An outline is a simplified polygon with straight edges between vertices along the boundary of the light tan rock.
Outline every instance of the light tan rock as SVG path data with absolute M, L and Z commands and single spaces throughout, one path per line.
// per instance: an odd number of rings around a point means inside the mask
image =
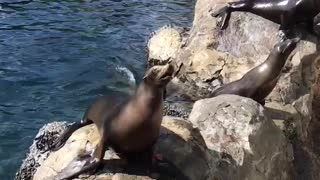
M 211 93 L 223 83 L 227 83 L 239 79 L 244 74 L 263 61 L 264 61 L 275 43 L 277 38 L 276 34 L 278 30 L 278 25 L 254 15 L 246 13 L 233 13 L 230 21 L 230 25 L 225 31 L 221 32 L 216 27 L 216 18 L 212 17 L 211 13 L 226 4 L 227 0 L 217 0 L 213 1 L 207 0 L 198 0 L 196 4 L 194 21 L 188 37 L 184 37 L 186 43 L 182 46 L 177 46 L 171 47 L 172 37 L 171 29 L 164 28 L 158 31 L 150 40 L 148 44 L 148 50 L 152 56 L 149 56 L 149 64 L 154 64 L 154 59 L 159 59 L 162 61 L 169 57 L 168 54 L 175 54 L 170 56 L 178 63 L 183 62 L 184 66 L 181 72 L 180 80 L 187 84 L 186 87 L 179 86 L 186 91 L 182 92 L 193 99 L 200 99 Z M 162 50 L 164 45 L 171 50 Z M 195 85 L 196 88 L 190 87 Z
M 48 178 L 54 176 L 64 168 L 68 166 L 72 160 L 76 158 L 79 154 L 83 154 L 83 152 L 88 151 L 92 151 L 95 146 L 98 142 L 99 138 L 96 127 L 92 124 L 93 125 L 86 126 L 74 132 L 72 136 L 67 140 L 66 144 L 62 148 L 55 152 L 52 152 L 49 156 L 44 162 L 37 170 L 33 178 L 35 180 L 40 180 Z
M 148 58 L 150 62 L 151 60 L 153 64 L 160 64 L 164 63 L 170 59 L 171 58 L 175 59 L 180 48 L 182 40 L 182 38 L 179 31 L 175 28 L 166 26 L 155 32 L 153 36 L 149 39 L 148 44 Z
M 307 36 L 307 41 L 301 41 L 293 54 L 293 58 L 289 59 L 276 87 L 267 98 L 265 111 L 256 103 L 251 100 L 237 97 L 227 98 L 223 96 L 197 102 L 189 119 L 199 126 L 207 144 L 210 148 L 210 157 L 204 152 L 205 146 L 199 135 L 191 134 L 191 125 L 187 123 L 183 126 L 173 124 L 164 126 L 178 134 L 180 140 L 173 140 L 175 136 L 167 138 L 160 138 L 160 146 L 156 146 L 159 152 L 166 151 L 168 158 L 173 160 L 183 173 L 192 179 L 201 174 L 208 174 L 208 179 L 286 179 L 290 178 L 294 179 L 317 180 L 320 176 L 320 168 L 319 131 L 320 125 L 319 120 L 314 118 L 314 92 L 313 88 L 320 70 L 313 68 L 319 57 L 317 47 L 319 43 L 316 38 Z M 226 4 L 230 0 L 197 0 L 193 25 L 187 37 L 182 37 L 181 32 L 176 28 L 167 27 L 160 30 L 151 38 L 148 44 L 149 56 L 148 60 L 149 64 L 164 63 L 170 58 L 185 63 L 179 76 L 172 81 L 168 91 L 179 92 L 175 97 L 197 100 L 206 97 L 223 83 L 227 83 L 239 78 L 253 67 L 265 60 L 277 39 L 278 25 L 267 20 L 249 13 L 236 12 L 232 14 L 229 27 L 224 31 L 219 31 L 216 26 L 216 19 L 209 14 Z M 294 158 L 283 134 L 271 121 L 272 120 L 277 123 L 292 144 Z M 94 145 L 86 141 L 78 144 L 77 148 L 90 150 Z M 102 177 L 114 178 L 136 178 L 136 176 L 119 174 Z M 291 171 L 290 162 L 294 159 L 294 172 Z M 207 173 L 207 168 L 204 162 L 208 162 L 211 171 Z M 196 147 L 202 150 L 188 152 L 190 146 L 192 150 Z M 80 150 L 71 153 L 71 156 L 76 156 Z M 65 160 L 70 161 L 73 157 L 69 157 Z M 186 168 L 183 164 L 191 165 Z M 52 173 L 47 168 L 48 174 Z M 89 176 L 93 178 L 97 176 Z
M 210 170 L 208 165 L 211 158 L 208 154 L 206 146 L 200 132 L 192 127 L 192 124 L 182 119 L 173 117 L 165 116 L 162 125 L 161 134 L 157 142 L 154 147 L 154 154 L 161 154 L 166 159 L 170 161 L 170 171 L 174 170 L 177 174 L 178 178 L 185 177 L 189 178 L 191 180 L 197 180 L 198 178 L 211 177 Z M 79 154 L 83 154 L 85 152 L 92 151 L 99 139 L 99 136 L 95 125 L 90 125 L 82 128 L 73 133 L 73 134 L 68 140 L 66 144 L 59 150 L 55 152 L 52 152 L 42 165 L 37 170 L 33 179 L 38 180 L 49 179 L 56 175 L 69 165 L 71 161 L 75 159 Z M 121 179 L 125 180 L 130 179 L 153 179 L 153 175 L 145 169 L 140 170 L 145 173 L 144 175 L 138 174 L 128 174 L 121 168 L 113 167 L 109 169 L 106 167 L 95 175 L 87 176 L 80 176 L 81 179 Z M 112 150 L 108 150 L 104 158 L 106 159 L 114 159 L 118 158 Z M 159 177 L 170 177 L 170 174 L 160 174 Z M 112 173 L 114 169 L 118 169 L 116 173 Z
M 233 0 L 198 0 L 195 7 L 195 14 L 193 24 L 188 37 L 186 37 L 186 45 L 178 50 L 176 61 L 183 62 L 185 66 L 180 73 L 178 81 L 173 81 L 175 88 L 180 87 L 179 93 L 179 97 L 188 97 L 189 99 L 196 100 L 209 97 L 213 91 L 224 83 L 228 83 L 239 78 L 251 69 L 266 59 L 270 51 L 278 39 L 277 36 L 279 25 L 263 18 L 250 13 L 238 12 L 232 13 L 229 25 L 223 32 L 216 27 L 217 19 L 210 14 Z M 306 37 L 298 45 L 296 49 L 293 53 L 292 59 L 289 59 L 282 73 L 276 86 L 270 95 L 266 99 L 266 103 L 269 113 L 273 115 L 272 118 L 283 130 L 294 146 L 295 164 L 298 179 L 317 179 L 320 175 L 319 171 L 320 167 L 320 147 L 320 143 L 318 130 L 320 126 L 317 110 L 313 111 L 313 107 L 316 103 L 313 97 L 315 93 L 313 87 L 316 83 L 317 76 L 320 68 L 316 69 L 314 65 L 319 59 L 320 55 L 318 50 L 319 40 L 304 32 L 302 32 Z

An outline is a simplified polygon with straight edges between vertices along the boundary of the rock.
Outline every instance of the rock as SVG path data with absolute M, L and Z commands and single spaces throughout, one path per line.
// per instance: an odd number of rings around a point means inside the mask
M 201 176 L 205 179 L 259 179 L 298 179 L 315 180 L 320 178 L 320 140 L 319 136 L 320 120 L 318 113 L 320 105 L 320 88 L 319 67 L 315 68 L 320 56 L 318 49 L 319 39 L 303 32 L 307 37 L 299 42 L 296 49 L 288 60 L 276 86 L 272 92 L 266 99 L 265 109 L 252 100 L 230 95 L 219 96 L 214 98 L 199 100 L 210 97 L 213 91 L 222 85 L 241 78 L 244 74 L 266 59 L 271 49 L 277 41 L 278 25 L 258 16 L 248 13 L 238 12 L 232 13 L 229 26 L 225 31 L 220 31 L 216 26 L 217 19 L 209 15 L 214 11 L 225 5 L 230 0 L 197 0 L 193 25 L 191 29 L 176 27 L 165 27 L 155 32 L 148 42 L 148 62 L 150 66 L 157 64 L 165 64 L 170 58 L 177 64 L 184 64 L 178 76 L 167 85 L 167 97 L 163 114 L 186 118 L 190 114 L 189 120 L 199 127 L 210 150 L 206 148 L 199 132 L 189 123 L 178 118 L 166 117 L 162 125 L 169 130 L 163 129 L 159 141 L 156 145 L 156 152 L 164 153 L 168 159 L 172 160 L 171 168 L 175 174 L 142 172 L 139 176 L 125 174 L 123 168 L 117 169 L 117 173 L 107 174 L 108 167 L 97 176 L 82 177 L 82 179 L 122 178 L 151 179 L 179 177 L 193 179 L 197 179 Z M 50 155 L 37 171 L 35 178 L 41 178 L 54 174 L 65 166 L 84 149 L 90 152 L 95 145 L 97 136 L 93 125 L 77 131 L 64 149 Z M 20 171 L 16 177 L 30 177 L 35 169 L 32 164 L 31 168 L 23 168 L 26 172 Z M 69 153 L 62 163 L 55 160 L 65 152 Z M 110 150 L 105 158 L 114 157 Z M 55 167 L 54 171 L 48 167 Z
M 276 87 L 269 96 L 267 106 L 277 112 L 280 118 L 288 115 L 287 109 L 290 108 L 291 118 L 285 121 L 286 126 L 284 130 L 287 136 L 291 141 L 294 147 L 295 165 L 298 179 L 317 179 L 320 175 L 319 171 L 320 167 L 320 158 L 318 158 L 320 154 L 312 147 L 320 145 L 313 138 L 317 132 L 320 126 L 316 126 L 318 120 L 313 116 L 318 110 L 314 111 L 313 105 L 317 103 L 314 98 L 314 91 L 313 86 L 318 83 L 316 80 L 320 70 L 315 68 L 315 64 L 319 61 L 320 54 L 317 50 L 318 43 L 316 38 L 312 37 L 308 37 L 308 41 L 302 41 L 297 48 L 292 59 L 288 64 Z M 281 104 L 285 106 L 285 108 L 275 108 L 274 104 Z M 318 129 L 315 132 L 314 128 Z
M 148 42 L 148 58 L 150 63 L 154 65 L 158 64 L 162 64 L 166 63 L 169 59 L 174 58 L 172 59 L 176 58 L 177 54 L 182 42 L 181 31 L 176 28 L 167 26 L 166 26 L 155 32 Z
M 197 180 L 197 179 L 210 177 L 210 169 L 208 165 L 210 158 L 208 155 L 207 149 L 203 139 L 198 130 L 193 128 L 191 123 L 179 118 L 165 116 L 163 120 L 161 134 L 157 142 L 154 147 L 154 154 L 161 154 L 166 159 L 170 161 L 168 171 L 167 175 L 165 170 L 156 176 L 163 178 L 170 179 L 176 178 L 183 179 Z M 66 167 L 80 154 L 84 152 L 91 152 L 100 139 L 95 125 L 88 125 L 74 132 L 63 147 L 59 150 L 50 154 L 46 161 L 38 168 L 34 176 L 33 180 L 47 179 L 55 175 Z M 149 179 L 155 175 L 144 169 L 135 169 L 135 171 L 131 173 L 126 173 L 125 168 L 121 168 L 114 166 L 106 167 L 95 175 L 87 176 L 81 176 L 80 179 L 116 179 L 120 177 L 123 179 Z M 105 154 L 105 159 L 113 159 L 118 158 L 113 151 L 109 150 Z
M 264 61 L 276 41 L 276 36 L 278 25 L 259 17 L 251 14 L 239 13 L 233 13 L 228 30 L 222 33 L 216 28 L 216 19 L 211 17 L 210 13 L 222 6 L 225 5 L 226 1 L 218 1 L 198 0 L 196 5 L 195 14 L 195 18 L 191 29 L 184 38 L 186 42 L 183 46 L 176 45 L 183 40 L 173 37 L 179 37 L 178 32 L 182 38 L 182 33 L 174 28 L 162 28 L 155 33 L 149 41 L 148 46 L 149 57 L 148 61 L 149 65 L 154 65 L 155 59 L 159 62 L 166 62 L 170 57 L 179 63 L 183 61 L 184 65 L 178 79 L 182 82 L 171 82 L 182 89 L 179 94 L 185 94 L 189 99 L 196 100 L 209 97 L 212 92 L 223 84 L 239 79 L 243 74 L 263 61 Z M 164 43 L 169 50 L 163 50 Z M 171 47 L 171 43 L 175 45 L 174 48 Z M 269 41 L 266 43 L 266 38 Z
M 178 101 L 165 101 L 164 104 L 164 115 L 167 116 L 180 117 L 186 119 L 187 119 L 192 109 L 193 103 L 194 102 Z
M 268 179 L 289 180 L 293 179 L 293 157 L 292 148 L 281 131 L 265 114 L 264 108 L 256 102 L 250 99 L 234 95 L 222 95 L 214 98 L 200 100 L 195 103 L 189 118 L 189 120 L 199 128 L 204 138 L 209 149 L 221 153 L 220 157 L 215 157 L 217 158 L 213 165 L 216 173 L 220 179 L 226 180 L 228 179 L 233 180 L 237 179 L 258 180 Z
M 177 95 L 183 99 L 195 101 L 201 99 L 210 97 L 213 91 L 222 85 L 238 79 L 251 69 L 264 61 L 278 40 L 277 36 L 279 25 L 268 20 L 250 13 L 238 12 L 232 13 L 230 20 L 229 26 L 223 31 L 216 27 L 217 19 L 211 16 L 211 13 L 226 5 L 229 0 L 198 0 L 195 7 L 195 14 L 192 27 L 189 32 L 184 32 L 184 43 L 176 52 L 174 60 L 178 63 L 182 62 L 184 65 L 177 79 L 169 84 L 169 88 L 168 93 L 179 94 Z M 293 145 L 295 158 L 294 163 L 296 170 L 298 179 L 317 179 L 320 175 L 320 152 L 319 148 L 320 144 L 318 129 L 320 128 L 320 118 L 314 114 L 318 111 L 312 106 L 319 106 L 317 102 L 320 98 L 314 101 L 314 86 L 320 83 L 317 79 L 320 66 L 316 69 L 314 65 L 318 62 L 320 55 L 317 49 L 320 39 L 302 31 L 306 37 L 298 43 L 297 47 L 287 62 L 276 86 L 272 92 L 266 99 L 267 114 L 271 115 L 272 120 L 280 127 Z M 157 51 L 155 57 L 162 57 L 162 51 Z
M 57 137 L 59 137 L 64 130 L 67 126 L 67 122 L 52 122 L 42 127 L 39 131 L 34 140 L 34 141 L 29 150 L 29 152 L 26 158 L 23 162 L 19 170 L 16 174 L 15 180 L 23 180 L 32 179 L 33 176 L 36 171 L 37 168 L 42 165 L 42 163 L 46 160 L 50 153 L 49 148 Z
M 190 49 L 203 49 L 209 47 L 216 49 L 223 52 L 227 52 L 237 57 L 252 57 L 263 54 L 268 54 L 270 49 L 273 47 L 277 39 L 276 35 L 279 25 L 276 24 L 270 21 L 250 13 L 236 12 L 232 13 L 229 25 L 226 30 L 221 32 L 216 26 L 217 19 L 211 16 L 211 13 L 226 5 L 229 0 L 217 0 L 213 1 L 207 0 L 198 0 L 195 9 L 195 17 L 193 23 L 193 27 L 190 33 Z

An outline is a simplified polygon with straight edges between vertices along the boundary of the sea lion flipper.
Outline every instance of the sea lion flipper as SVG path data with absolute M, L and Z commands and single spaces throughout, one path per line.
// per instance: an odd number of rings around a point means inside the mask
M 220 17 L 220 18 L 217 25 L 222 30 L 226 29 L 228 26 L 231 15 L 232 12 L 237 11 L 248 11 L 252 6 L 253 2 L 251 1 L 239 1 L 237 2 L 229 2 L 228 4 L 217 11 L 211 14 L 214 17 Z
M 72 134 L 73 132 L 82 127 L 90 124 L 93 123 L 92 121 L 87 119 L 88 120 L 83 120 L 79 122 L 76 122 L 70 126 L 61 134 L 59 138 L 55 140 L 50 149 L 52 151 L 56 151 L 60 149 L 65 143 Z
M 74 160 L 55 177 L 59 177 L 63 179 L 71 179 L 76 177 L 85 172 L 90 172 L 90 174 L 94 174 L 97 170 L 101 164 L 104 156 L 105 155 L 105 151 L 107 147 L 107 143 L 106 138 L 105 136 L 102 136 L 93 153 L 92 152 L 92 156 L 87 154 L 81 155 L 77 157 L 78 158 Z
M 211 12 L 211 16 L 216 17 L 216 18 L 227 12 L 229 8 L 228 6 L 225 6 L 216 11 L 212 13 Z
M 223 30 L 226 29 L 228 27 L 230 18 L 231 17 L 231 13 L 226 13 L 222 20 L 220 25 L 218 25 L 222 31 Z
M 219 18 L 217 22 L 217 27 L 218 27 L 222 30 L 226 28 L 228 25 L 229 20 L 231 15 L 230 8 L 229 6 L 225 6 L 223 7 L 217 11 L 212 13 L 211 15 L 214 17 Z
M 81 156 L 80 156 L 70 162 L 67 167 L 66 167 L 53 178 L 56 180 L 60 180 L 71 179 L 75 178 L 81 174 L 81 173 L 86 172 L 93 170 L 95 171 L 99 165 L 100 163 L 96 161 L 89 155 L 83 155 Z

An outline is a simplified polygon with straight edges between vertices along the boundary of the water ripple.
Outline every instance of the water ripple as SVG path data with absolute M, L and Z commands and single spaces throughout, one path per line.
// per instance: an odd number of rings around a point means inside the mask
M 12 179 L 39 128 L 44 124 L 56 120 L 76 121 L 81 118 L 85 109 L 96 96 L 106 94 L 115 95 L 131 93 L 134 86 L 140 81 L 145 69 L 145 60 L 144 47 L 151 32 L 167 24 L 190 26 L 193 15 L 192 11 L 195 0 L 87 0 L 83 1 L 75 0 L 0 0 L 0 116 L 0 179 Z

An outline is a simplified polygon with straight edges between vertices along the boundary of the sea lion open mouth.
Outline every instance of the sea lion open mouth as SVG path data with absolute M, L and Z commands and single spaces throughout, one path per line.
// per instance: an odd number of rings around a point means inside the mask
M 168 64 L 164 65 L 160 71 L 159 76 L 159 80 L 165 80 L 169 78 L 171 78 L 172 80 L 174 73 L 175 75 L 175 69 L 172 63 L 172 60 L 170 60 L 169 59 Z
M 165 65 L 157 65 L 152 67 L 148 70 L 143 78 L 143 80 L 147 82 L 155 85 L 156 84 L 162 86 L 164 86 L 178 74 L 182 66 L 182 64 L 181 62 L 179 66 L 174 63 L 171 62 L 173 61 L 167 61 L 169 62 Z
M 172 62 L 174 61 L 170 60 L 169 60 L 167 65 L 165 65 L 164 69 L 163 67 L 163 72 L 159 74 L 162 74 L 159 79 L 161 80 L 167 78 L 167 77 L 171 77 L 172 78 L 177 76 L 181 69 L 183 65 L 183 63 L 180 63 L 178 66 L 176 63 L 176 67 L 174 66 Z
M 174 68 L 172 64 L 167 64 L 164 68 L 163 72 L 160 74 L 162 74 L 159 79 L 161 80 L 169 78 L 173 78 L 174 72 Z

